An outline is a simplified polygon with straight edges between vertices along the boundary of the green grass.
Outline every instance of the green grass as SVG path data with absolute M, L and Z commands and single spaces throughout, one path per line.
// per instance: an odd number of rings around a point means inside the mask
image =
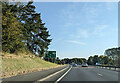
M 39 58 L 40 57 L 35 57 L 23 56 L 17 57 L 19 56 L 11 57 L 4 57 L 3 55 L 2 60 L 2 70 L 3 74 L 6 72 L 8 73 L 8 77 L 10 75 L 11 77 L 10 73 L 12 72 L 16 72 L 16 75 L 18 71 L 25 71 L 29 70 L 30 71 L 37 70 L 41 70 L 42 69 L 55 67 L 59 66 L 61 66 L 53 63 L 51 63 L 46 61 Z M 7 75 L 3 75 L 3 78 L 5 76 Z

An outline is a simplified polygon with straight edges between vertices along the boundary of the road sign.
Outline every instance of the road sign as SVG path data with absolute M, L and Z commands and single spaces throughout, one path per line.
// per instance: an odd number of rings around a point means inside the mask
M 102 59 L 100 58 L 98 62 L 101 64 L 102 63 Z
M 46 56 L 48 58 L 56 58 L 56 51 L 47 51 Z

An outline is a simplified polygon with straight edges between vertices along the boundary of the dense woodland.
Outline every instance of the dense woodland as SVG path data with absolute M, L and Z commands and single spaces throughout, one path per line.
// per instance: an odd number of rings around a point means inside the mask
M 24 4 L 19 2 L 19 3 L 2 2 L 2 49 L 4 52 L 15 53 L 25 51 L 29 51 L 40 57 L 44 56 L 44 53 L 47 51 L 48 47 L 49 46 L 52 39 L 48 38 L 50 37 L 49 32 L 45 26 L 45 23 L 42 22 L 40 14 L 35 11 L 35 6 L 31 4 L 34 3 L 31 1 L 26 4 L 24 2 Z

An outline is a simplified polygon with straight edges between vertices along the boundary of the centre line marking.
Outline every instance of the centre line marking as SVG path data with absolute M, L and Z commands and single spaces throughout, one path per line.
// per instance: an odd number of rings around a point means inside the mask
M 97 74 L 97 75 L 102 76 L 104 76 L 102 74 L 98 73 Z

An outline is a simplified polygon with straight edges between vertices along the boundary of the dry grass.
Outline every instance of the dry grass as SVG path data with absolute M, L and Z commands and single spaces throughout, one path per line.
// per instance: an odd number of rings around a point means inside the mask
M 59 65 L 45 61 L 41 59 L 38 57 L 34 57 L 31 55 L 26 55 L 22 54 L 22 56 L 20 55 L 11 54 L 7 53 L 2 53 L 3 57 L 2 55 L 2 77 L 4 78 L 17 75 L 20 74 L 31 72 L 38 71 L 42 70 L 56 67 L 61 66 Z

